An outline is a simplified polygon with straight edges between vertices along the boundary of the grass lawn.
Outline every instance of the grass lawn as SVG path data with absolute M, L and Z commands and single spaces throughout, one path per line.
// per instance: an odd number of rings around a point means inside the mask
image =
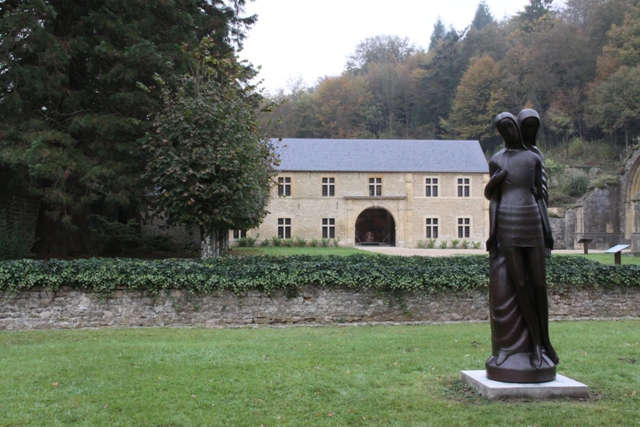
M 268 247 L 231 247 L 231 255 L 240 256 L 265 255 L 280 256 L 303 255 L 340 255 L 342 256 L 354 254 L 366 254 L 379 255 L 351 247 L 275 247 L 272 246 Z
M 379 426 L 640 426 L 640 321 L 585 321 L 551 323 L 551 335 L 562 360 L 558 371 L 591 387 L 592 398 L 587 401 L 568 400 L 497 402 L 487 401 L 458 381 L 460 369 L 482 369 L 490 351 L 489 324 L 451 324 L 445 325 L 213 330 L 195 329 L 149 329 L 0 332 L 0 426 Z
M 577 256 L 584 257 L 591 260 L 596 261 L 602 264 L 615 264 L 614 254 L 595 253 L 591 253 L 586 255 L 582 254 L 561 254 L 561 256 Z M 627 256 L 623 254 L 621 258 L 621 265 L 640 265 L 640 257 L 634 256 Z

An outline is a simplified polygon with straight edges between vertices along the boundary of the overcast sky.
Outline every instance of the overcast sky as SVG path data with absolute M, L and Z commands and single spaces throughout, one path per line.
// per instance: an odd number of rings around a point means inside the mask
M 354 51 L 357 44 L 366 38 L 378 35 L 396 35 L 402 38 L 407 37 L 417 45 L 427 49 L 433 26 L 439 15 L 447 27 L 451 25 L 460 30 L 471 24 L 479 0 L 257 0 L 247 4 L 246 14 L 258 14 L 258 22 L 250 29 L 240 57 L 262 67 L 260 76 L 264 81 L 263 86 L 270 91 L 280 88 L 286 88 L 288 79 L 301 76 L 310 87 L 321 77 L 338 75 L 343 71 L 347 56 Z M 492 14 L 498 20 L 522 10 L 529 0 L 486 0 Z

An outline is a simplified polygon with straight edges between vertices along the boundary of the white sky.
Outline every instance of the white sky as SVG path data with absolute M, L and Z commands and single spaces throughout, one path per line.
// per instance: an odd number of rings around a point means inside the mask
M 417 45 L 427 49 L 433 26 L 439 15 L 446 26 L 453 25 L 458 31 L 471 24 L 479 0 L 278 0 L 256 0 L 247 4 L 246 14 L 258 13 L 258 21 L 249 31 L 240 57 L 248 60 L 256 66 L 262 66 L 259 77 L 264 80 L 263 85 L 270 93 L 279 88 L 286 88 L 288 79 L 300 77 L 311 87 L 320 77 L 338 75 L 343 71 L 348 55 L 352 53 L 358 43 L 368 37 L 379 35 L 396 35 L 402 38 L 407 37 Z M 522 10 L 529 0 L 486 0 L 492 14 L 498 20 Z

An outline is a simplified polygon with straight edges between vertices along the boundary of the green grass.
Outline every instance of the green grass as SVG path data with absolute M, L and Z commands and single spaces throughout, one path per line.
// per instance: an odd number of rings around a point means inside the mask
M 338 255 L 343 256 L 355 254 L 376 254 L 351 247 L 275 247 L 269 246 L 271 247 L 235 247 L 231 248 L 231 255 L 238 256 L 268 255 L 277 256 L 306 255 Z
M 587 321 L 551 323 L 551 334 L 561 358 L 560 373 L 591 386 L 592 398 L 586 401 L 569 400 L 490 402 L 458 381 L 460 369 L 481 369 L 490 352 L 490 333 L 488 324 L 452 324 L 446 325 L 214 330 L 192 329 L 145 329 L 9 332 L 0 332 L 0 426 L 387 426 L 640 426 L 640 321 Z
M 586 258 L 591 260 L 596 261 L 602 264 L 609 264 L 613 266 L 615 259 L 613 254 L 595 253 L 591 253 L 586 255 L 582 254 L 560 254 L 563 256 L 578 256 Z M 622 265 L 640 265 L 640 257 L 634 256 L 629 256 L 622 254 L 621 261 Z

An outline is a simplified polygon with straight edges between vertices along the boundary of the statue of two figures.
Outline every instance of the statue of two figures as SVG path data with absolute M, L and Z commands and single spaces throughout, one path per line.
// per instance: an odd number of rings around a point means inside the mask
M 556 376 L 556 365 L 560 361 L 549 339 L 548 322 L 549 308 L 546 281 L 546 258 L 550 257 L 553 241 L 547 210 L 548 194 L 543 155 L 536 146 L 536 136 L 540 123 L 539 115 L 535 110 L 525 109 L 516 117 L 509 113 L 500 113 L 493 122 L 504 140 L 505 148 L 493 156 L 489 162 L 490 179 L 485 188 L 485 195 L 490 201 L 490 236 L 487 242 L 487 248 L 490 253 L 490 311 L 492 338 L 492 356 L 486 361 L 486 374 L 489 379 L 505 382 L 534 383 L 553 381 Z

